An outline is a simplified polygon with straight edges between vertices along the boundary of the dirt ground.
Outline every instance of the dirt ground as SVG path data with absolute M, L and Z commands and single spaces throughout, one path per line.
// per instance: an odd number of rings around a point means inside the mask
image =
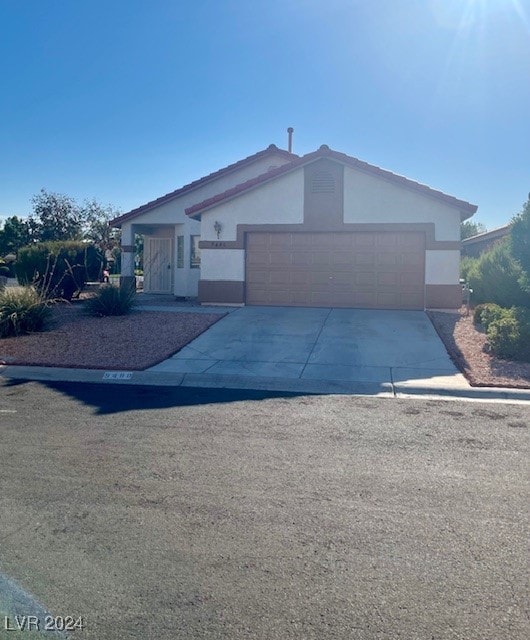
M 499 358 L 489 352 L 486 335 L 482 329 L 474 325 L 471 311 L 468 316 L 464 307 L 459 312 L 447 312 L 429 311 L 428 315 L 445 345 L 448 352 L 456 366 L 462 371 L 472 386 L 490 386 L 497 387 L 530 388 L 530 363 L 515 362 Z
M 119 370 L 143 370 L 169 357 L 203 332 L 223 316 L 219 314 L 204 314 L 149 311 L 136 311 L 126 316 L 96 318 L 87 316 L 82 301 L 71 304 L 59 304 L 55 308 L 47 331 L 0 340 L 0 364 L 9 364 Z

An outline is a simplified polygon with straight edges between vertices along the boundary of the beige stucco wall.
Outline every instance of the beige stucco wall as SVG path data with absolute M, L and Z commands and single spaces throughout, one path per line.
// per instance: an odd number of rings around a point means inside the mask
M 439 285 L 458 284 L 460 276 L 460 252 L 457 250 L 426 250 L 425 277 L 426 284 Z
M 398 186 L 380 178 L 375 177 L 345 166 L 344 173 L 344 223 L 371 223 L 384 222 L 388 223 L 403 222 L 433 222 L 435 226 L 435 239 L 439 241 L 460 241 L 460 214 L 458 210 L 434 199 L 417 192 Z
M 214 228 L 215 221 L 221 222 L 222 227 L 221 240 L 226 241 L 236 240 L 237 224 L 301 224 L 303 220 L 303 205 L 304 183 L 303 171 L 299 170 L 278 178 L 224 203 L 220 204 L 213 209 L 203 213 L 201 223 L 201 240 L 214 241 L 218 239 Z
M 218 281 L 243 281 L 245 278 L 245 249 L 212 250 L 201 249 L 201 278 L 205 280 Z

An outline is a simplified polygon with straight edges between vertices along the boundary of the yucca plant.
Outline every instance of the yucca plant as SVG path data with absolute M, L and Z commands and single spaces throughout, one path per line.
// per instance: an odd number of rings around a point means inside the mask
M 46 321 L 51 313 L 50 303 L 32 287 L 12 287 L 0 291 L 0 338 L 19 335 L 43 330 Z
M 134 289 L 128 286 L 115 286 L 111 284 L 107 284 L 100 287 L 93 297 L 87 301 L 87 310 L 89 314 L 96 316 L 115 316 L 126 315 L 132 311 L 136 302 L 136 293 Z

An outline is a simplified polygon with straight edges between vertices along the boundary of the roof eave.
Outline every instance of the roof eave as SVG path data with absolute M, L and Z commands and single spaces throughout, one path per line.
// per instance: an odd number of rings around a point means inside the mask
M 248 181 L 249 185 L 245 188 L 246 182 L 225 191 L 226 197 L 222 197 L 222 193 L 205 200 L 203 208 L 200 202 L 186 209 L 186 214 L 194 219 L 200 219 L 200 215 L 220 204 L 228 202 L 242 194 L 264 185 L 273 180 L 323 158 L 327 157 L 342 164 L 411 190 L 436 200 L 441 201 L 445 204 L 459 210 L 462 221 L 473 216 L 479 207 L 407 178 L 341 153 L 330 150 L 325 144 L 320 149 L 295 159 L 290 163 L 283 165 L 272 172 L 264 174 Z
M 294 159 L 298 159 L 297 155 L 286 150 L 279 148 L 275 145 L 271 144 L 267 148 L 249 156 L 226 167 L 194 181 L 176 190 L 138 207 L 108 222 L 111 227 L 121 228 L 122 223 L 137 217 L 173 200 L 183 195 L 191 192 L 222 177 L 230 174 L 245 166 L 250 165 L 254 162 L 268 155 L 280 155 Z

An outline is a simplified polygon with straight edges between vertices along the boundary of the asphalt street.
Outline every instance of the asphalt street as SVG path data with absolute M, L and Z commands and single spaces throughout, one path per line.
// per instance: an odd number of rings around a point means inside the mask
M 55 616 L 81 619 L 83 628 L 70 634 L 79 640 L 166 639 L 287 639 L 526 640 L 530 634 L 528 554 L 528 465 L 530 406 L 462 401 L 276 394 L 267 392 L 4 381 L 0 385 L 0 574 L 0 587 L 12 581 Z M 1 615 L 32 615 L 30 600 L 11 597 L 6 586 L 0 598 Z M 37 635 L 12 632 L 0 626 L 1 639 Z

